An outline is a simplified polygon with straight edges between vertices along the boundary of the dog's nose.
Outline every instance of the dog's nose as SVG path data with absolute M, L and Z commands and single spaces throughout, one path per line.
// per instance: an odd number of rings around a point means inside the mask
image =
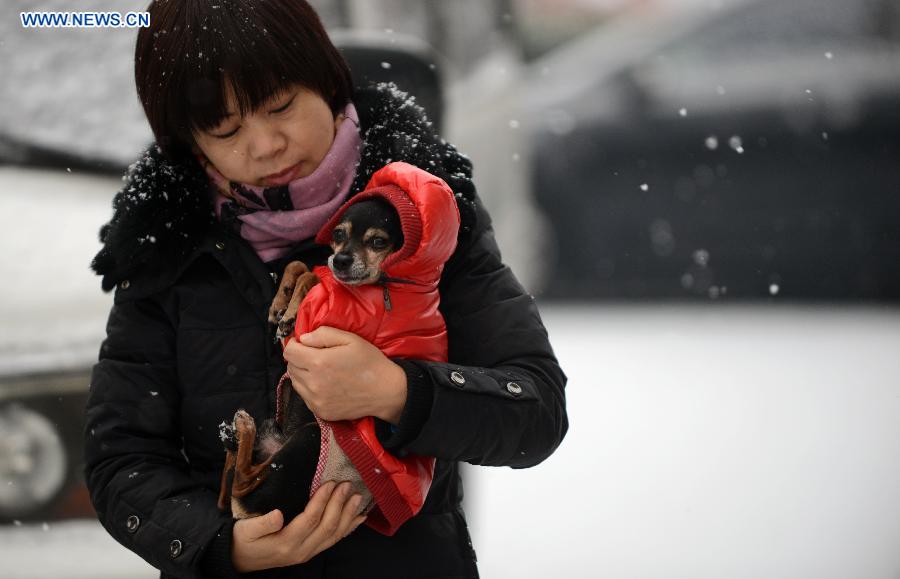
M 353 261 L 353 255 L 341 252 L 335 255 L 333 261 L 335 268 L 341 270 L 345 270 L 349 269 L 352 265 Z

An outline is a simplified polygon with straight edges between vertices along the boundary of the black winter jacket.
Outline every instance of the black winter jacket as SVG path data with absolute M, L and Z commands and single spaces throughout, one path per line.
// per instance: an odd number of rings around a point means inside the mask
M 259 421 L 274 414 L 275 386 L 286 368 L 266 317 L 283 263 L 263 264 L 244 240 L 222 227 L 213 215 L 206 174 L 194 161 L 171 162 L 154 145 L 130 168 L 123 188 L 115 197 L 113 218 L 100 232 L 104 246 L 92 264 L 106 290 L 117 288 L 104 342 L 93 373 L 85 428 L 86 480 L 101 523 L 115 539 L 161 570 L 164 577 L 236 577 L 230 561 L 231 517 L 215 508 L 224 456 L 217 425 L 243 407 Z M 404 160 L 444 178 L 455 192 L 462 218 L 458 247 L 445 268 L 440 285 L 441 307 L 448 329 L 450 363 L 401 361 L 408 378 L 408 398 L 398 428 L 382 432 L 382 443 L 395 454 L 410 452 L 438 457 L 435 479 L 423 510 L 390 538 L 363 527 L 304 565 L 252 574 L 261 577 L 477 577 L 474 555 L 461 507 L 462 491 L 457 462 L 525 468 L 546 459 L 560 443 L 567 429 L 564 390 L 565 381 L 534 303 L 501 260 L 489 218 L 474 190 L 469 161 L 436 135 L 420 109 L 390 85 L 358 91 L 354 97 L 365 147 L 352 192 L 361 191 L 373 172 L 390 161 Z M 308 241 L 300 243 L 289 259 L 322 264 L 329 251 Z

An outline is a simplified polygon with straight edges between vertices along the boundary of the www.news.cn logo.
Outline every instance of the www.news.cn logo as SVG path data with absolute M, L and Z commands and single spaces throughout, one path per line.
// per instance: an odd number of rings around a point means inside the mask
M 133 28 L 150 26 L 150 15 L 146 12 L 129 12 L 124 14 L 116 12 L 20 12 L 22 27 L 27 28 L 92 28 L 96 27 L 115 28 Z

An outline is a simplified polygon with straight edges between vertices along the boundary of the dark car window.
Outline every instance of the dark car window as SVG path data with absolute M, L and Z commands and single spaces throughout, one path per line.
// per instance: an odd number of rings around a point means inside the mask
M 661 40 L 621 73 L 599 77 L 595 85 L 572 98 L 580 119 L 567 131 L 548 130 L 537 136 L 533 167 L 535 196 L 554 228 L 559 254 L 547 294 L 556 297 L 689 297 L 741 299 L 899 299 L 900 287 L 897 215 L 900 68 L 897 56 L 896 0 L 760 0 L 722 8 L 712 16 L 701 11 L 689 27 L 675 17 L 656 23 L 658 36 L 670 33 L 677 41 Z

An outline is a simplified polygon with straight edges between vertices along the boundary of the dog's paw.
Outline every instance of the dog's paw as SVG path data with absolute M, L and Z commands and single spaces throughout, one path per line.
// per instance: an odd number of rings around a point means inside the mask
M 296 322 L 296 317 L 292 317 L 286 320 L 281 320 L 277 325 L 276 337 L 278 340 L 282 340 L 286 339 L 293 333 Z
M 270 326 L 274 328 L 273 343 L 280 344 L 283 338 L 282 333 L 280 330 L 282 321 L 287 310 L 286 308 L 281 308 L 276 311 L 274 307 L 270 309 L 268 321 Z
M 236 430 L 233 423 L 226 423 L 224 420 L 219 426 L 219 437 L 226 449 L 233 452 L 237 452 L 238 442 Z
M 282 320 L 294 295 L 298 278 L 309 272 L 308 268 L 303 262 L 297 261 L 292 261 L 284 270 L 281 281 L 272 303 L 269 309 L 268 319 L 269 323 L 276 325 Z
M 242 409 L 240 409 L 235 413 L 233 422 L 237 435 L 238 441 L 247 441 L 252 444 L 256 436 L 256 425 L 254 419 L 249 413 Z
M 278 307 L 281 305 L 277 303 L 273 303 L 273 304 L 270 308 L 268 316 L 268 322 L 273 325 L 277 325 L 281 321 L 287 310 L 287 307 Z

